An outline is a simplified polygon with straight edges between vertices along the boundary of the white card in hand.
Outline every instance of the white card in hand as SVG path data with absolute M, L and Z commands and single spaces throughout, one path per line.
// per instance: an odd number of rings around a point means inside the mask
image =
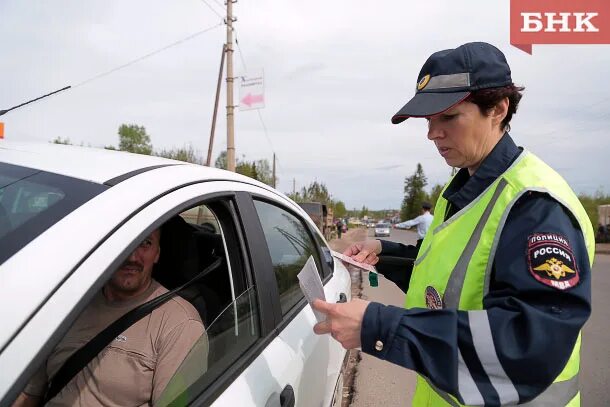
M 352 258 L 343 254 L 333 251 L 331 251 L 332 256 L 333 256 L 347 263 L 364 270 L 369 272 L 378 273 L 374 266 L 373 266 L 369 264 L 358 262 L 356 261 Z
M 297 275 L 300 287 L 304 294 L 307 301 L 311 305 L 315 299 L 320 299 L 325 301 L 325 295 L 321 279 L 314 260 L 311 255 L 302 269 Z M 321 322 L 327 320 L 325 314 L 312 309 L 318 322 Z

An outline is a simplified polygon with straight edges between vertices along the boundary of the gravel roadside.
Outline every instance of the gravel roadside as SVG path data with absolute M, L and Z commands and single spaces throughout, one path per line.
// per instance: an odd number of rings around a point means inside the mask
M 341 407 L 347 407 L 351 405 L 354 397 L 354 384 L 358 365 L 361 359 L 361 351 L 354 349 L 348 351 L 348 361 L 345 368 L 343 382 L 343 398 Z M 342 235 L 342 239 L 334 239 L 328 242 L 333 251 L 342 252 L 349 246 L 354 243 L 360 241 L 365 240 L 367 236 L 367 230 L 363 228 L 352 228 Z M 361 298 L 362 294 L 362 273 L 358 272 L 351 272 L 352 284 L 352 298 Z

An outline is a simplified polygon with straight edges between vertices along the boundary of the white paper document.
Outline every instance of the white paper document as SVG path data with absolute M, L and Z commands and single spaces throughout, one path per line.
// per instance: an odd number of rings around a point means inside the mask
M 355 261 L 353 258 L 331 250 L 331 252 L 332 256 L 337 258 L 349 264 L 369 272 L 378 273 L 374 266 L 368 264 Z
M 321 279 L 314 260 L 311 255 L 302 269 L 297 275 L 300 287 L 304 294 L 306 299 L 311 306 L 315 299 L 319 299 L 326 300 Z M 321 322 L 327 320 L 325 314 L 312 309 L 318 322 Z

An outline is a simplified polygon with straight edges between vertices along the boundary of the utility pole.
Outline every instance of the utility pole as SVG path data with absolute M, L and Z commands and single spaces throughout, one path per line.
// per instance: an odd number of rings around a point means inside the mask
M 230 171 L 235 172 L 236 163 L 235 158 L 234 131 L 234 112 L 233 89 L 234 76 L 233 75 L 233 22 L 235 21 L 232 14 L 232 5 L 235 0 L 226 0 L 227 4 L 227 16 L 226 20 L 227 30 L 227 41 L 226 45 L 227 59 L 227 72 L 226 76 L 227 88 L 227 169 Z
M 273 188 L 276 188 L 276 156 L 274 152 L 273 157 L 273 172 L 272 170 L 273 175 L 272 184 Z
M 223 69 L 226 50 L 226 46 L 227 45 L 223 44 L 221 56 L 221 60 L 218 79 L 217 84 L 216 94 L 214 108 L 211 130 L 209 142 L 207 158 L 206 162 L 206 166 L 211 166 L 211 156 L 212 152 L 215 129 L 218 107 L 219 97 L 221 85 L 222 77 L 222 73 Z

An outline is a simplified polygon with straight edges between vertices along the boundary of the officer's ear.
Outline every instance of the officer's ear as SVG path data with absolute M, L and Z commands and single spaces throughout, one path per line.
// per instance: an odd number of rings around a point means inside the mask
M 507 115 L 509 105 L 509 101 L 508 97 L 505 97 L 499 101 L 495 106 L 490 109 L 490 118 L 491 116 L 493 127 L 497 126 L 501 127 L 502 122 Z

